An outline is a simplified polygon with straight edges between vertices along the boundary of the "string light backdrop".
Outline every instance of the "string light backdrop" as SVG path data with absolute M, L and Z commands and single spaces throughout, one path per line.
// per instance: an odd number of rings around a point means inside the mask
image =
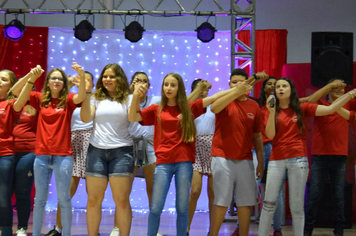
M 93 74 L 95 84 L 103 67 L 109 63 L 117 63 L 123 68 L 130 82 L 131 76 L 137 71 L 145 71 L 149 77 L 151 85 L 148 94 L 160 96 L 162 82 L 164 77 L 167 73 L 174 72 L 181 75 L 185 83 L 187 95 L 189 94 L 192 81 L 197 78 L 207 79 L 212 84 L 211 95 L 221 90 L 228 89 L 228 81 L 230 73 L 230 56 L 231 36 L 229 31 L 219 31 L 215 33 L 215 39 L 208 43 L 203 43 L 197 39 L 196 32 L 182 32 L 148 31 L 144 32 L 143 37 L 138 43 L 132 43 L 125 39 L 123 31 L 111 30 L 98 30 L 94 31 L 92 39 L 86 42 L 82 42 L 75 38 L 73 30 L 68 28 L 49 28 L 48 45 L 48 64 L 47 72 L 54 68 L 62 68 L 68 75 L 72 75 L 76 72 L 69 66 L 75 61 Z M 148 201 L 146 193 L 144 179 L 136 178 L 133 185 L 131 196 L 131 204 L 133 209 L 148 209 Z M 77 193 L 71 201 L 74 208 L 86 208 L 87 196 L 85 188 L 85 182 L 81 180 Z M 54 210 L 57 206 L 57 199 L 54 178 L 52 178 L 47 210 Z M 175 209 L 175 189 L 173 178 L 165 206 L 165 210 Z M 204 184 L 200 200 L 197 205 L 197 210 L 208 210 L 206 191 L 206 181 L 204 177 Z M 102 206 L 105 209 L 114 209 L 110 187 L 108 187 Z M 71 92 L 77 93 L 77 87 L 72 87 Z

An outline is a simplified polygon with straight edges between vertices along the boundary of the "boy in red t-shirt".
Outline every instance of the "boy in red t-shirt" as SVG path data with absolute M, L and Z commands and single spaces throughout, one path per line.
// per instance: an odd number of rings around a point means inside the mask
M 333 190 L 334 202 L 333 201 L 334 226 L 334 234 L 342 234 L 345 226 L 344 205 L 344 190 L 346 171 L 346 163 L 348 152 L 348 136 L 349 126 L 348 121 L 336 113 L 325 116 L 315 117 L 312 147 L 312 164 L 306 209 L 305 220 L 305 233 L 311 235 L 314 228 L 319 201 L 321 197 L 323 188 L 328 176 L 330 176 L 331 186 Z M 337 99 L 344 94 L 345 85 L 341 79 L 333 79 L 325 86 L 310 96 L 308 102 L 320 104 L 329 106 Z M 342 107 L 347 109 L 355 109 L 355 100 L 351 100 Z M 327 101 L 320 99 L 328 94 Z M 325 137 L 328 137 L 327 143 Z
M 250 206 L 254 205 L 259 201 L 258 196 L 255 173 L 251 150 L 254 143 L 258 160 L 258 165 L 256 171 L 257 180 L 263 177 L 263 141 L 261 132 L 263 128 L 263 123 L 259 105 L 244 94 L 231 93 L 216 100 L 211 107 L 211 111 L 216 114 L 215 131 L 213 138 L 211 155 L 212 159 L 213 184 L 215 196 L 212 214 L 212 219 L 210 235 L 217 236 L 225 215 L 227 209 L 231 202 L 231 196 L 235 195 L 236 204 L 238 208 L 239 228 L 239 234 L 242 236 L 247 236 L 249 229 L 251 210 Z M 246 83 L 248 78 L 247 73 L 241 69 L 236 69 L 232 71 L 229 84 L 230 88 Z M 257 79 L 262 79 L 269 77 L 263 72 L 256 74 Z

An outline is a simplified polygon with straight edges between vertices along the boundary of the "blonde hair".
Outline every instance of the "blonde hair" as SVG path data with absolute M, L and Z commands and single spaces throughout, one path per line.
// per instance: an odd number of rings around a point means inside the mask
M 60 72 L 63 78 L 63 87 L 59 95 L 59 102 L 56 107 L 60 107 L 64 108 L 66 107 L 67 99 L 69 93 L 67 76 L 66 75 L 64 71 L 58 68 L 54 68 L 56 69 L 52 69 L 47 75 L 43 88 L 42 87 L 42 92 L 41 107 L 43 106 L 47 108 L 48 107 L 50 103 L 52 98 L 51 91 L 48 85 L 50 79 L 53 72 L 57 71 Z
M 106 70 L 108 69 L 112 69 L 116 76 L 117 83 L 115 93 L 115 95 L 112 100 L 118 102 L 122 104 L 126 103 L 129 93 L 129 87 L 127 78 L 125 73 L 121 67 L 117 64 L 115 63 L 111 63 L 109 64 L 108 64 L 104 67 L 96 84 L 96 89 L 93 96 L 94 96 L 96 100 L 103 100 L 110 96 L 109 95 L 107 89 L 104 87 L 103 82 L 103 76 Z
M 168 103 L 168 99 L 165 94 L 164 91 L 164 81 L 168 76 L 172 76 L 174 78 L 178 81 L 178 89 L 176 98 L 177 104 L 181 113 L 181 117 L 179 121 L 182 129 L 182 134 L 181 138 L 183 142 L 187 143 L 192 142 L 194 142 L 196 135 L 196 129 L 193 118 L 193 113 L 192 115 L 191 109 L 187 100 L 187 98 L 185 90 L 185 86 L 182 78 L 179 74 L 175 73 L 170 73 L 165 76 L 162 84 L 161 97 L 161 102 L 159 106 L 159 112 L 158 114 L 159 124 L 161 127 L 161 122 L 160 118 L 162 110 L 167 104 Z

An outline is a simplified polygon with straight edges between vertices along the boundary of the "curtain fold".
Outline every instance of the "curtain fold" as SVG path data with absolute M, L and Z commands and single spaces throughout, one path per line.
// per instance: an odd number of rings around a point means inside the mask
M 287 60 L 287 36 L 288 32 L 284 29 L 277 30 L 273 29 L 267 30 L 256 30 L 255 35 L 255 72 L 259 72 L 264 70 L 269 75 L 277 77 L 277 78 L 282 76 L 282 69 Z M 250 31 L 244 31 L 240 32 L 238 36 L 241 41 L 250 46 Z M 255 92 L 254 97 L 258 97 L 262 83 L 256 83 L 254 90 Z M 238 50 L 241 51 L 241 49 Z

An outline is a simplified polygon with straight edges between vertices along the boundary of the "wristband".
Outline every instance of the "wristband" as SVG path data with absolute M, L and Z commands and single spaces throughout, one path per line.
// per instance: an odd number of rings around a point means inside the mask
M 256 81 L 259 79 L 257 77 L 256 74 L 251 75 L 253 76 Z
M 33 85 L 34 85 L 34 82 L 28 81 L 26 82 Z

